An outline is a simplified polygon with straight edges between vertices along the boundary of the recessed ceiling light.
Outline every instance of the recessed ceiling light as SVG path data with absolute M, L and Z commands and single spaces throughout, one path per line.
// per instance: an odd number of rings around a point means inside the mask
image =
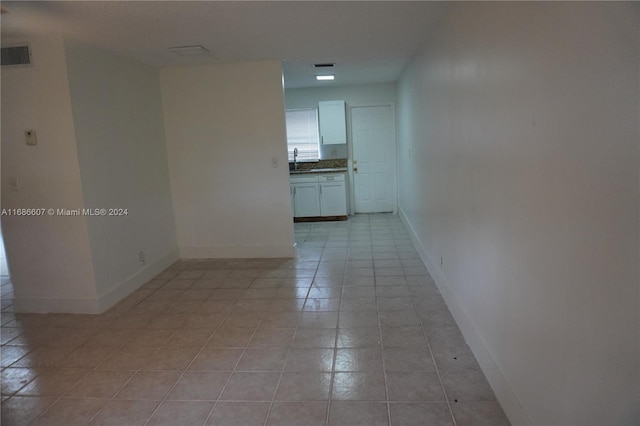
M 196 45 L 192 46 L 184 46 L 172 47 L 168 49 L 170 51 L 178 55 L 183 56 L 200 56 L 208 54 L 209 50 L 204 47 L 200 45 Z
M 335 76 L 333 75 L 316 75 L 316 79 L 319 81 L 331 81 L 335 79 Z

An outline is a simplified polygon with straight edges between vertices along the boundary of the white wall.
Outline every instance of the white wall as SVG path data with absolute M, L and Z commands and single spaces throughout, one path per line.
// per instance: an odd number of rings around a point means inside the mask
M 68 41 L 65 44 L 71 97 L 84 199 L 87 208 L 128 209 L 125 216 L 88 217 L 87 221 L 98 294 L 102 308 L 106 308 L 131 292 L 175 261 L 178 257 L 168 171 L 159 76 L 157 69 L 95 48 Z M 145 263 L 139 263 L 139 251 L 144 252 Z
M 369 104 L 379 102 L 395 102 L 396 98 L 396 82 L 343 86 L 332 86 L 308 88 L 288 89 L 285 90 L 285 103 L 287 109 L 293 109 L 317 107 L 318 102 L 332 100 L 344 100 L 348 105 L 353 104 Z
M 513 424 L 618 425 L 639 423 L 639 203 L 638 163 L 639 131 L 639 7 L 638 3 L 468 3 L 456 5 L 403 75 L 398 84 L 400 205 L 423 256 Z
M 290 257 L 294 255 L 292 222 L 289 191 L 281 63 L 274 61 L 164 69 L 160 72 L 171 184 L 180 257 L 186 258 L 229 257 Z M 272 159 L 277 159 L 279 168 L 272 168 Z
M 1 84 L 2 94 L 2 208 L 55 208 L 78 209 L 84 206 L 64 51 L 64 43 L 60 36 L 30 40 L 33 57 L 33 67 L 3 67 Z M 15 304 L 16 311 L 56 312 L 73 312 L 97 310 L 95 282 L 86 220 L 82 217 L 62 217 L 45 215 L 38 217 L 2 217 L 2 228 L 16 297 Z M 26 146 L 23 133 L 27 129 L 36 130 L 38 146 Z M 8 177 L 18 177 L 19 192 L 9 191 Z

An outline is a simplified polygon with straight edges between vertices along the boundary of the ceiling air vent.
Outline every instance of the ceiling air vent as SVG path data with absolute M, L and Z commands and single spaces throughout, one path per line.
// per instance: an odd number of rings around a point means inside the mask
M 0 50 L 1 54 L 0 63 L 3 66 L 18 66 L 31 65 L 31 55 L 29 45 L 21 45 L 19 46 L 13 46 L 1 47 Z

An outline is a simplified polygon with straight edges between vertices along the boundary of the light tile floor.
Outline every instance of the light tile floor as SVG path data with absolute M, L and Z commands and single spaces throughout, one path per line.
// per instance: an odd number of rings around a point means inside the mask
M 179 261 L 103 315 L 17 315 L 12 312 L 10 283 L 2 285 L 2 425 L 368 425 L 504 425 L 509 424 L 397 215 L 356 215 L 346 222 L 296 224 L 297 259 Z

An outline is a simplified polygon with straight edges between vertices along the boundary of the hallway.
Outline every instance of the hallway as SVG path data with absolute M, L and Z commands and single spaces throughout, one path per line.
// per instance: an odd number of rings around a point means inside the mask
M 509 424 L 397 215 L 356 215 L 346 222 L 302 223 L 294 225 L 299 256 L 295 259 L 181 261 L 102 315 L 13 315 L 10 304 L 2 313 L 2 424 L 11 425 L 107 425 L 391 425 L 504 425 Z

